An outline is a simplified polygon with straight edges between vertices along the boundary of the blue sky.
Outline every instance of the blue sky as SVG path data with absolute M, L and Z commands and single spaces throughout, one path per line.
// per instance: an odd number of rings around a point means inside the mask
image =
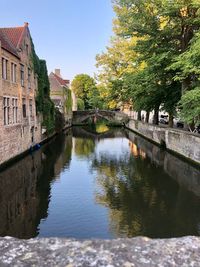
M 0 23 L 0 27 L 19 26 L 25 22 L 29 22 L 29 26 L 38 56 L 41 58 L 46 59 L 49 72 L 59 67 L 64 78 L 72 79 L 76 74 L 83 73 L 87 73 L 91 75 L 95 72 L 95 57 L 97 53 L 101 53 L 109 43 L 110 37 L 112 34 L 112 20 L 114 16 L 112 8 L 111 0 L 59 0 L 55 1 L 51 0 L 14 0 L 10 1 L 6 0 L 0 0 L 1 12 Z

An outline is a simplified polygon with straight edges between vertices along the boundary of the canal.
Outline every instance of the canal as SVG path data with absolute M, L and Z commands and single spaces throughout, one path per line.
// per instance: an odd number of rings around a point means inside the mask
M 101 127 L 97 129 L 75 127 L 56 137 L 37 151 L 16 162 L 0 172 L 0 236 L 11 236 L 20 238 L 49 237 L 98 238 L 134 237 L 141 235 L 156 238 L 178 237 L 188 235 L 200 235 L 200 170 L 129 131 L 118 128 L 105 129 Z

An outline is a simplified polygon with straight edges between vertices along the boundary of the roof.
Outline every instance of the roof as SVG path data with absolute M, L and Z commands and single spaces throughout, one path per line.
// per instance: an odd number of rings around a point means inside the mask
M 70 80 L 65 80 L 67 79 L 64 80 L 66 84 L 69 84 L 70 82 Z
M 24 26 L 20 27 L 1 28 L 0 29 L 0 40 L 3 48 L 5 49 L 16 56 L 18 56 L 19 58 L 18 51 L 18 50 L 23 39 L 24 34 L 26 30 L 27 28 L 28 30 L 28 23 L 25 23 Z
M 11 42 L 7 37 L 1 30 L 0 28 L 0 36 L 1 46 L 6 50 L 17 57 L 19 57 L 18 52 L 17 54 L 17 49 L 15 48 Z
M 67 86 L 68 82 L 67 81 L 69 80 L 64 80 L 60 77 L 54 73 L 52 73 L 53 75 L 60 85 L 65 86 Z

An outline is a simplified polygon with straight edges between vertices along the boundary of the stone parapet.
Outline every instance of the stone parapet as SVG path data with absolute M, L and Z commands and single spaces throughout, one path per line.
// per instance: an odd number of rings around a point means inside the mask
M 153 267 L 162 266 L 179 266 L 184 267 L 195 266 L 199 266 L 200 244 L 200 237 L 188 237 L 165 239 L 151 239 L 144 237 L 139 237 L 131 239 L 97 240 L 86 240 L 82 241 L 56 238 L 48 238 L 24 240 L 20 240 L 8 237 L 0 238 L 0 266 L 21 266 L 47 266 L 74 267 L 93 266 L 97 267 L 99 266 L 140 267 L 145 267 L 149 266 Z

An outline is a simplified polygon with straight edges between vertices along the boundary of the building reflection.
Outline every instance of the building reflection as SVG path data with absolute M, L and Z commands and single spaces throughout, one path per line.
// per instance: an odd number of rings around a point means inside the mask
M 0 236 L 11 236 L 25 239 L 37 236 L 39 231 L 38 226 L 41 220 L 47 217 L 50 198 L 51 183 L 56 179 L 62 168 L 68 168 L 71 160 L 72 138 L 71 133 L 58 136 L 45 145 L 39 150 L 30 155 L 20 160 L 8 168 L 0 172 Z
M 146 158 L 146 154 L 145 151 L 140 148 L 138 148 L 137 144 L 133 143 L 134 142 L 129 141 L 129 145 L 131 153 L 136 157 L 139 156 L 144 159 Z

